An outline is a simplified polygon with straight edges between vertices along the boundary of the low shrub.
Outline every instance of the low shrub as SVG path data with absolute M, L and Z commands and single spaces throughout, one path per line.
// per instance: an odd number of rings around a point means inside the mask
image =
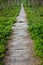
M 35 13 L 33 7 L 25 7 L 25 8 L 27 15 L 28 26 L 28 30 L 30 30 L 30 34 L 32 39 L 34 39 L 34 46 L 36 53 L 35 54 L 39 57 L 41 58 L 42 62 L 43 62 L 42 58 L 43 60 L 43 7 L 39 7 L 38 11 L 36 12 Z M 40 64 L 43 65 L 43 63 Z
M 14 22 L 15 24 L 16 18 L 17 14 L 18 15 L 20 8 L 20 7 L 15 6 L 10 9 L 6 9 L 0 10 L 0 65 L 3 65 L 3 62 L 2 62 L 5 55 L 6 50 L 6 46 L 8 43 L 9 37 L 12 31 L 12 26 Z

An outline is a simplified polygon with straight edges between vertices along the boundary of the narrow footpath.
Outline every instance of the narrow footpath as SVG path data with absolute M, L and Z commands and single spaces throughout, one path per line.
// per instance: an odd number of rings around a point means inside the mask
M 34 54 L 33 47 L 33 42 L 30 37 L 28 31 L 27 32 L 28 24 L 26 18 L 26 13 L 25 15 L 24 7 L 22 5 L 21 10 L 19 16 L 17 18 L 17 22 L 13 25 L 12 29 L 13 31 L 11 36 L 11 40 L 9 40 L 8 50 L 6 54 L 5 59 L 4 58 L 5 65 L 39 65 L 38 60 L 38 59 L 33 57 L 33 52 Z

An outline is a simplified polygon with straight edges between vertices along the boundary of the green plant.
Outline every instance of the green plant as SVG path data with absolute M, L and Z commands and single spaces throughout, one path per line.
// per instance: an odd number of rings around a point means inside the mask
M 8 10 L 9 6 L 5 6 L 6 8 L 1 9 L 0 12 L 0 65 L 3 65 L 3 62 L 2 61 L 5 55 L 6 50 L 6 46 L 8 43 L 9 37 L 12 31 L 12 26 L 14 22 L 15 24 L 16 18 L 17 14 L 18 15 L 20 9 L 19 5 L 18 7 L 16 6 L 14 6 L 9 9 Z
M 27 14 L 28 26 L 28 30 L 30 30 L 31 39 L 32 37 L 34 40 L 34 46 L 36 53 L 35 54 L 39 57 L 40 57 L 42 61 L 40 65 L 43 65 L 43 7 L 39 7 L 39 9 L 36 9 L 39 11 L 35 12 L 34 13 L 33 7 L 26 7 L 25 5 L 25 9 Z

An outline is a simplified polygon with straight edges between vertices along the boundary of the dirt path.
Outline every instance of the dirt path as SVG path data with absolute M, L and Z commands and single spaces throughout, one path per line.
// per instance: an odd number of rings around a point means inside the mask
M 9 42 L 8 49 L 9 49 L 6 54 L 5 58 L 4 62 L 5 60 L 5 65 L 38 65 L 37 57 L 36 60 L 33 56 L 33 52 L 34 54 L 33 49 L 33 42 L 30 38 L 28 32 L 27 33 L 28 23 L 26 21 L 26 15 L 23 7 L 22 5 L 21 10 L 19 16 L 17 17 L 17 21 L 12 28 L 13 30 L 13 32 L 11 36 L 12 36 L 11 40 Z

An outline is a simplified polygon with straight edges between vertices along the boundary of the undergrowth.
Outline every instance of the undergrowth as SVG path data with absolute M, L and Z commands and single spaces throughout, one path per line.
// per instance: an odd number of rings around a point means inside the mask
M 35 53 L 36 56 L 37 54 L 38 58 L 39 56 L 41 60 L 41 64 L 39 65 L 43 65 L 43 7 L 39 7 L 36 12 L 35 10 L 34 12 L 34 8 L 32 7 L 25 7 L 25 8 L 27 15 L 28 26 L 28 30 L 30 30 L 30 34 L 32 39 L 34 39 L 34 43 Z
M 0 11 L 0 65 L 1 65 L 5 64 L 3 63 L 3 59 L 5 55 L 6 50 L 7 50 L 6 46 L 8 43 L 9 37 L 12 32 L 12 26 L 14 22 L 15 24 L 16 18 L 18 15 L 20 8 L 19 6 L 14 6 L 9 9 L 7 6 L 5 9 L 3 7 Z

